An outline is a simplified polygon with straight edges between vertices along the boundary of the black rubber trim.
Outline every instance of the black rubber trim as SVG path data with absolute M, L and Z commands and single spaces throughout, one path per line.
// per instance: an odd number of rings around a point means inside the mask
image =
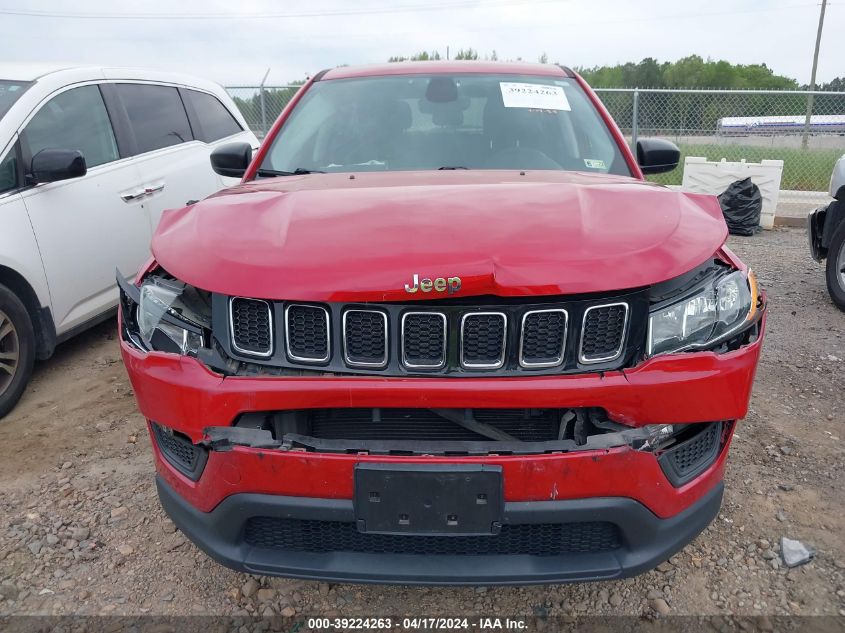
M 200 512 L 182 498 L 158 476 L 158 493 L 164 509 L 180 530 L 201 549 L 221 564 L 241 572 L 337 582 L 437 585 L 517 585 L 615 579 L 633 576 L 653 568 L 692 541 L 719 514 L 724 486 L 720 481 L 697 502 L 671 518 L 661 519 L 637 501 L 627 498 L 609 497 L 556 501 L 505 503 L 503 522 L 513 524 L 594 521 L 609 521 L 619 526 L 624 546 L 613 551 L 543 557 L 523 555 L 475 556 L 434 556 L 335 552 L 327 554 L 288 552 L 251 547 L 244 541 L 244 527 L 249 518 L 259 516 L 352 522 L 355 517 L 351 500 L 280 496 L 261 494 L 238 494 L 228 497 L 209 513 Z
M 320 81 L 327 72 L 332 69 L 327 68 L 320 71 L 314 76 L 313 81 L 315 83 Z

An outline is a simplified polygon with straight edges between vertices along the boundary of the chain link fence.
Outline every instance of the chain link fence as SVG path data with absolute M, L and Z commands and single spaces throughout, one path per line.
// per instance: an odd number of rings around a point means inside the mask
M 638 137 L 659 136 L 673 141 L 681 148 L 682 156 L 702 156 L 712 160 L 759 162 L 765 159 L 779 159 L 784 161 L 781 189 L 792 195 L 813 197 L 827 190 L 835 161 L 845 153 L 845 93 L 794 91 L 732 91 L 633 89 L 598 89 L 597 93 L 617 123 L 633 144 Z M 682 169 L 649 178 L 665 184 L 676 185 L 681 183 Z M 808 107 L 811 115 L 807 122 Z
M 793 91 L 758 91 L 627 89 L 596 89 L 597 93 L 623 132 L 633 145 L 638 137 L 657 136 L 670 139 L 680 147 L 683 156 L 702 156 L 712 160 L 759 162 L 764 159 L 779 159 L 785 161 L 781 187 L 790 196 L 807 199 L 820 197 L 819 192 L 826 191 L 835 161 L 845 153 L 845 93 Z M 235 86 L 226 88 L 255 134 L 261 139 L 299 88 L 295 85 L 282 86 Z M 649 178 L 663 184 L 680 185 L 683 173 L 681 168 Z M 811 114 L 808 126 L 806 118 L 808 107 Z
M 289 85 L 285 86 L 233 86 L 225 88 L 240 110 L 249 126 L 259 139 L 263 139 L 269 129 L 287 104 L 293 97 L 300 86 L 296 85 Z

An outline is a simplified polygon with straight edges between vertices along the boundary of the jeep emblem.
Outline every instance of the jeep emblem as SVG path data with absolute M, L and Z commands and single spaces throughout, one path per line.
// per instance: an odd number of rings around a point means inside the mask
M 405 284 L 405 291 L 412 294 L 420 290 L 427 293 L 433 290 L 436 292 L 448 292 L 448 294 L 452 294 L 460 290 L 461 286 L 461 281 L 460 277 L 451 277 L 447 278 L 439 277 L 434 279 L 426 278 L 420 279 L 418 274 L 413 274 L 413 284 Z

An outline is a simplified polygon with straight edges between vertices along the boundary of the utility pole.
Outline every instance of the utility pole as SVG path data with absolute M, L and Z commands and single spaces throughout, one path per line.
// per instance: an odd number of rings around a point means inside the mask
M 266 108 L 265 99 L 265 83 L 271 69 L 268 67 L 262 80 L 259 88 L 260 106 L 262 137 L 266 136 L 267 132 Z
M 810 84 L 810 91 L 816 91 L 816 76 L 821 39 L 823 28 L 827 0 L 822 0 L 813 60 Z M 814 94 L 808 95 L 804 129 L 802 140 L 802 149 L 807 149 L 808 143 L 808 137 L 813 107 Z

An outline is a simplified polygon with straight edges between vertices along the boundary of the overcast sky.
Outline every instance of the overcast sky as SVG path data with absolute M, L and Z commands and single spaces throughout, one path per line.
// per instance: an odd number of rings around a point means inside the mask
M 313 0 L 292 2 L 280 0 L 133 0 L 0 0 L 0 61 L 143 66 L 198 74 L 227 85 L 253 85 L 259 83 L 267 67 L 271 68 L 268 85 L 278 85 L 336 65 L 382 62 L 392 55 L 408 55 L 420 50 L 472 47 L 487 55 L 495 49 L 500 59 L 518 58 L 535 61 L 545 50 L 550 60 L 573 66 L 589 66 L 637 61 L 649 55 L 663 61 L 694 54 L 737 63 L 765 63 L 776 72 L 808 84 L 819 11 L 818 1 L 786 0 L 535 0 Z M 845 2 L 828 6 L 818 72 L 820 83 L 845 74 Z M 16 15 L 11 12 L 36 13 L 40 15 Z

